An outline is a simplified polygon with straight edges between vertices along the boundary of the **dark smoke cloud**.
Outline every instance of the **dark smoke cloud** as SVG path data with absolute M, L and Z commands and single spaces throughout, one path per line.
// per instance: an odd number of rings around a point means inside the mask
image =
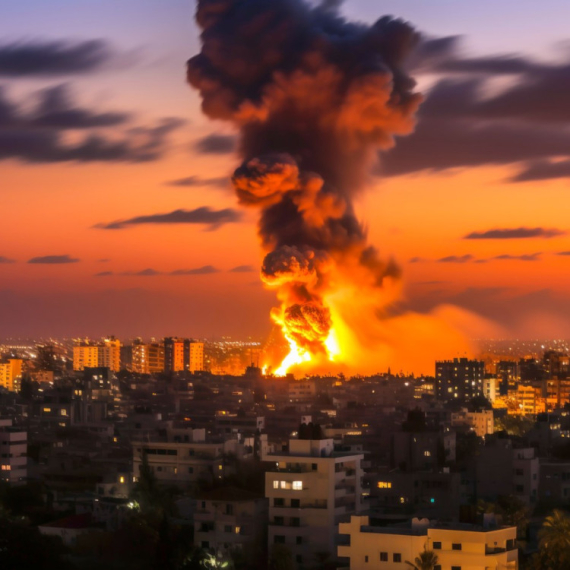
M 570 251 L 560 251 L 562 252 L 558 252 L 557 255 L 562 256 L 570 256 Z
M 29 259 L 27 263 L 32 264 L 65 264 L 76 263 L 80 261 L 78 258 L 73 258 L 66 254 L 64 255 L 51 255 L 35 257 Z
M 53 41 L 19 42 L 0 45 L 0 76 L 16 77 L 31 76 L 50 76 L 88 73 L 99 69 L 110 62 L 115 55 L 114 51 L 108 43 L 102 40 L 91 40 L 82 42 L 62 41 Z
M 538 238 L 543 238 L 547 239 L 567 234 L 566 232 L 555 228 L 544 228 L 540 227 L 532 228 L 521 227 L 519 228 L 501 228 L 489 230 L 481 232 L 472 232 L 463 237 L 466 239 L 515 239 Z
M 52 163 L 69 161 L 84 162 L 102 161 L 115 162 L 144 162 L 158 159 L 163 155 L 167 147 L 168 137 L 186 122 L 177 118 L 167 118 L 160 120 L 155 127 L 130 127 L 126 124 L 129 118 L 127 113 L 110 112 L 103 113 L 95 112 L 79 107 L 73 103 L 68 86 L 59 85 L 42 91 L 39 95 L 39 103 L 31 110 L 26 112 L 8 99 L 3 89 L 0 86 L 0 159 L 15 158 L 33 163 Z M 71 130 L 87 131 L 78 143 L 65 143 L 65 135 Z M 102 132 L 103 128 L 125 126 L 125 130 L 120 137 L 110 137 Z
M 236 140 L 234 136 L 229 135 L 211 134 L 201 139 L 195 144 L 194 149 L 201 154 L 228 154 L 234 152 L 236 148 Z
M 4 256 L 0 256 L 0 264 L 8 264 L 15 263 L 16 260 Z
M 222 177 L 204 178 L 194 175 L 188 177 L 172 180 L 164 183 L 169 186 L 184 187 L 218 187 L 223 188 L 229 186 L 229 177 Z
M 368 276 L 364 279 L 381 285 L 385 277 L 399 274 L 394 262 L 383 262 L 366 241 L 366 233 L 353 212 L 352 197 L 359 191 L 378 150 L 392 147 L 395 136 L 409 133 L 414 125 L 414 115 L 421 100 L 402 65 L 419 38 L 407 23 L 384 16 L 371 26 L 346 22 L 338 13 L 338 2 L 327 2 L 313 8 L 301 0 L 198 0 L 196 18 L 201 29 L 202 51 L 187 62 L 188 82 L 201 92 L 203 112 L 211 118 L 229 121 L 240 129 L 238 150 L 244 161 L 232 178 L 240 203 L 260 209 L 259 235 L 267 255 L 262 270 L 265 282 L 278 287 L 283 306 L 273 317 L 298 344 L 314 351 L 322 348 L 332 321 L 322 296 L 329 264 L 318 261 L 329 258 L 338 270 L 351 263 Z
M 208 207 L 200 207 L 193 210 L 185 210 L 181 209 L 168 213 L 139 216 L 124 220 L 119 220 L 109 223 L 96 225 L 97 228 L 111 230 L 124 229 L 130 226 L 149 224 L 185 224 L 206 225 L 211 231 L 219 228 L 225 224 L 238 222 L 241 218 L 240 214 L 234 210 L 229 208 L 218 210 L 213 210 Z

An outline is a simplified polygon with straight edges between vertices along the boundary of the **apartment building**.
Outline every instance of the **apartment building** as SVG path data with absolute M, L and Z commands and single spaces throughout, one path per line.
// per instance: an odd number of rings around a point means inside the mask
M 263 460 L 274 462 L 275 467 L 266 474 L 266 496 L 269 500 L 269 524 L 268 541 L 269 549 L 275 544 L 285 544 L 290 548 L 298 565 L 308 566 L 315 565 L 317 553 L 329 553 L 335 558 L 338 523 L 361 511 L 361 487 L 363 454 L 335 452 L 333 439 L 308 440 L 290 439 L 287 451 L 264 454 Z
M 0 480 L 12 483 L 24 482 L 27 477 L 27 432 L 21 428 L 13 426 L 11 419 L 0 419 Z
M 251 492 L 233 487 L 223 487 L 200 495 L 197 500 L 196 509 L 193 516 L 195 533 L 194 534 L 194 543 L 201 548 L 223 553 L 227 555 L 239 551 L 246 562 L 254 566 L 258 559 L 259 550 L 264 550 L 263 546 L 266 540 L 267 518 L 267 500 L 263 497 Z
M 340 523 L 339 532 L 345 543 L 338 546 L 338 556 L 348 558 L 350 562 L 350 570 L 400 570 L 407 567 L 406 562 L 412 562 L 426 548 L 434 551 L 438 558 L 437 570 L 518 570 L 518 552 L 516 542 L 516 527 L 487 527 L 463 524 L 455 524 L 430 526 L 428 519 L 413 519 L 410 524 L 400 526 L 386 527 L 372 526 L 368 516 L 353 516 L 349 523 Z

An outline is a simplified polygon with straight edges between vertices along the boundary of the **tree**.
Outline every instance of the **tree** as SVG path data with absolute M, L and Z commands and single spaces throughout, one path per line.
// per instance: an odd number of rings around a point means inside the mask
M 433 550 L 428 550 L 426 544 L 424 547 L 424 551 L 419 554 L 415 559 L 413 563 L 409 561 L 405 563 L 415 570 L 434 570 L 438 563 L 438 557 Z
M 570 517 L 565 513 L 559 510 L 554 510 L 551 515 L 546 518 L 539 532 L 539 551 L 538 556 L 539 566 L 545 570 L 561 570 L 570 568 Z

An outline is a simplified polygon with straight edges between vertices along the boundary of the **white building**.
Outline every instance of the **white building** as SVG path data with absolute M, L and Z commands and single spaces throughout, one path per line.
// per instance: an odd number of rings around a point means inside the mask
M 518 570 L 518 552 L 516 542 L 516 527 L 485 527 L 463 524 L 431 526 L 427 519 L 414 519 L 411 525 L 394 527 L 372 527 L 367 516 L 354 516 L 349 523 L 341 524 L 339 531 L 347 544 L 338 546 L 338 556 L 350 559 L 350 570 L 401 570 L 408 567 L 407 561 L 412 562 L 425 548 L 434 552 L 438 558 L 437 570 Z
M 12 426 L 12 419 L 0 419 L 0 480 L 15 483 L 23 481 L 27 478 L 27 432 L 21 428 Z
M 335 453 L 333 439 L 309 440 L 291 439 L 288 451 L 265 454 L 262 460 L 274 462 L 275 468 L 266 474 L 266 496 L 269 500 L 269 525 L 268 542 L 270 551 L 273 544 L 285 544 L 292 552 L 297 564 L 307 566 L 315 565 L 317 553 L 327 553 L 335 557 L 338 523 L 361 511 L 362 454 Z

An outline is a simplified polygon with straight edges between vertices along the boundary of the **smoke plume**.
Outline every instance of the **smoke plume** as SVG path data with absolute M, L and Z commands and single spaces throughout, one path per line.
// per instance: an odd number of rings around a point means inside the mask
M 393 298 L 400 272 L 394 262 L 382 260 L 377 251 L 367 243 L 366 232 L 354 213 L 353 200 L 364 184 L 378 150 L 393 147 L 395 135 L 407 135 L 414 127 L 414 116 L 422 99 L 402 65 L 418 41 L 418 34 L 405 22 L 385 16 L 371 25 L 347 22 L 337 11 L 338 2 L 326 2 L 313 8 L 301 0 L 198 0 L 196 18 L 201 29 L 202 51 L 187 62 L 187 81 L 201 93 L 203 113 L 212 118 L 232 122 L 239 130 L 239 152 L 243 161 L 232 180 L 241 205 L 259 210 L 259 234 L 265 254 L 261 277 L 267 286 L 276 289 L 281 305 L 272 312 L 273 321 L 280 325 L 287 339 L 312 354 L 331 354 L 327 342 L 336 320 L 349 321 L 341 312 L 347 304 L 341 299 L 371 289 L 376 309 Z

